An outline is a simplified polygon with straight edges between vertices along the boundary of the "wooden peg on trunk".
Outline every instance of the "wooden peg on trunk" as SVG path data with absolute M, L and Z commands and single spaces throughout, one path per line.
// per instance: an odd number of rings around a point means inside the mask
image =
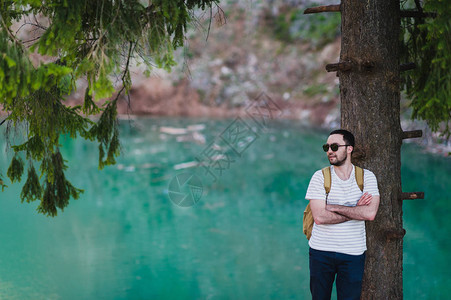
M 341 5 L 328 5 L 326 6 L 320 6 L 316 7 L 308 8 L 304 11 L 304 14 L 320 13 L 327 12 L 340 12 L 341 8 Z
M 422 12 L 415 10 L 401 10 L 400 13 L 400 17 L 405 18 L 436 18 L 437 14 L 438 13 L 430 12 Z
M 420 199 L 424 199 L 424 192 L 402 192 L 401 195 L 401 200 L 411 200 Z
M 402 134 L 402 139 L 404 139 L 417 138 L 422 137 L 422 130 L 415 130 L 411 131 L 403 131 Z
M 411 70 L 416 68 L 416 64 L 412 62 L 408 62 L 410 63 L 402 64 L 400 66 L 400 72 Z
M 385 236 L 387 240 L 393 240 L 402 239 L 406 233 L 406 230 L 404 229 L 389 229 L 385 231 Z
M 329 72 L 346 71 L 348 71 L 352 69 L 352 64 L 349 62 L 338 62 L 340 63 L 327 64 L 326 67 L 326 71 Z

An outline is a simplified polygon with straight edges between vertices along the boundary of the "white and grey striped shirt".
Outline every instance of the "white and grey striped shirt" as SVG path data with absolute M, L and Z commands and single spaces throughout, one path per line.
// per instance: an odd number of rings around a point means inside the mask
M 319 250 L 336 252 L 353 255 L 359 255 L 366 251 L 366 240 L 365 221 L 351 220 L 337 224 L 330 224 L 318 225 L 315 223 L 313 227 L 312 235 L 309 241 L 309 246 L 314 249 Z M 331 189 L 328 198 L 327 203 L 349 206 L 355 206 L 362 195 L 366 192 L 374 196 L 379 196 L 376 176 L 371 171 L 364 169 L 364 188 L 363 193 L 358 186 L 355 177 L 355 170 L 354 165 L 350 176 L 348 180 L 343 180 L 338 177 L 335 172 L 333 166 L 331 166 Z M 307 200 L 326 200 L 326 195 L 324 185 L 324 178 L 321 170 L 317 170 L 312 177 L 307 190 L 306 197 Z

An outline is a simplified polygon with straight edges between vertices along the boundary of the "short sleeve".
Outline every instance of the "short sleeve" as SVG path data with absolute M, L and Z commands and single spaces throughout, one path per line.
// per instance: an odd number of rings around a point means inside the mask
M 362 192 L 367 192 L 373 196 L 379 196 L 379 193 L 377 181 L 376 177 L 373 172 L 370 171 L 365 169 L 364 172 L 364 191 Z
M 326 195 L 324 187 L 324 178 L 321 170 L 317 170 L 319 171 L 315 172 L 310 181 L 305 198 L 308 200 L 313 200 L 311 199 L 320 200 L 324 200 L 326 199 Z

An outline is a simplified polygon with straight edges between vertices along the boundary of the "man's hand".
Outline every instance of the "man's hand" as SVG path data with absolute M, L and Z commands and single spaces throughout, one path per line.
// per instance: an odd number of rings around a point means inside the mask
M 369 205 L 371 202 L 373 198 L 372 195 L 367 192 L 363 194 L 357 203 L 357 206 Z

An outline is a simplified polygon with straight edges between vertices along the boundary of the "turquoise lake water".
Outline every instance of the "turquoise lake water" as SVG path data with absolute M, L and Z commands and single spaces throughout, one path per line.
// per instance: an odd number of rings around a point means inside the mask
M 52 219 L 36 213 L 37 203 L 21 204 L 19 197 L 21 184 L 10 185 L 0 196 L 0 299 L 310 299 L 307 242 L 301 231 L 301 214 L 307 202 L 303 197 L 312 173 L 328 163 L 321 146 L 327 136 L 327 132 L 312 129 L 290 121 L 272 123 L 246 144 L 230 155 L 226 167 L 214 182 L 202 167 L 179 169 L 204 153 L 210 142 L 216 140 L 233 121 L 153 118 L 121 122 L 122 155 L 115 166 L 106 167 L 102 172 L 97 169 L 98 150 L 95 144 L 80 140 L 62 139 L 62 152 L 69 165 L 68 177 L 74 185 L 85 190 L 84 194 Z M 404 191 L 425 191 L 426 200 L 404 201 L 404 227 L 407 231 L 404 241 L 404 299 L 449 299 L 451 282 L 451 217 L 451 198 L 448 191 L 451 181 L 451 158 L 426 153 L 416 145 L 405 144 L 402 153 L 402 175 Z M 174 205 L 169 196 L 173 188 L 168 185 L 174 177 L 187 172 L 199 177 L 203 195 L 192 208 Z M 160 126 L 185 128 L 190 125 L 198 125 L 198 140 L 205 138 L 206 144 L 177 140 L 177 135 L 160 133 Z M 0 138 L 0 167 L 4 176 L 11 156 L 5 153 L 5 141 Z

